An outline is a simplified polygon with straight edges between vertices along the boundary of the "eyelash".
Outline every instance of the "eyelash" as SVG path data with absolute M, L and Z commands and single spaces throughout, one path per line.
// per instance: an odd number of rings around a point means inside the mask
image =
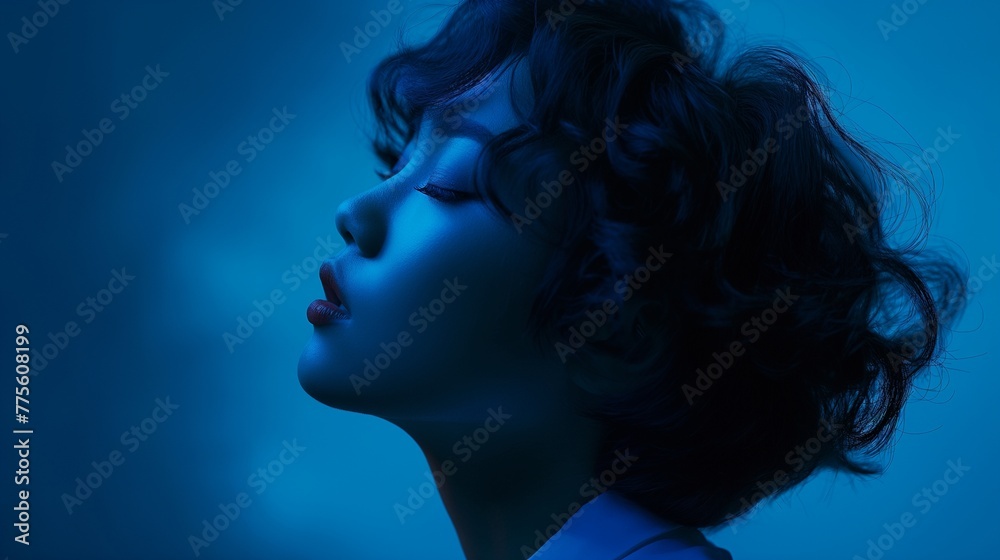
M 478 198 L 473 194 L 462 191 L 457 191 L 441 187 L 432 183 L 426 183 L 413 189 L 430 197 L 445 203 L 452 203 L 461 202 Z
M 430 182 L 414 187 L 414 190 L 442 202 L 449 203 L 454 203 L 461 202 L 478 198 L 475 194 L 444 188 Z M 394 168 L 388 171 L 376 170 L 376 175 L 383 181 L 387 180 L 397 174 L 401 169 Z

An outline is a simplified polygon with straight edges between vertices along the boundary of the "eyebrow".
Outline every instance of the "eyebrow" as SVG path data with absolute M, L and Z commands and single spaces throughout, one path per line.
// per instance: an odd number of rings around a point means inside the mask
M 430 119 L 429 123 L 432 131 L 439 128 L 447 135 L 453 137 L 463 137 L 478 141 L 484 144 L 491 140 L 495 135 L 485 126 L 475 121 L 471 120 L 469 116 L 459 113 L 455 113 L 454 118 L 458 119 L 458 123 L 445 121 L 441 110 L 428 111 L 426 116 Z

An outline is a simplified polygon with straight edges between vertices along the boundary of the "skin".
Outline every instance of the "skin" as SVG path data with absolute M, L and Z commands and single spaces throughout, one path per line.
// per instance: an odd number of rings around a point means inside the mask
M 556 516 L 591 499 L 580 494 L 580 487 L 590 479 L 603 427 L 578 415 L 572 404 L 573 372 L 548 348 L 538 349 L 525 332 L 535 291 L 552 250 L 530 235 L 519 235 L 512 222 L 493 213 L 483 201 L 443 202 L 414 189 L 429 180 L 453 190 L 472 192 L 470 180 L 482 140 L 457 133 L 456 118 L 439 124 L 445 140 L 434 142 L 434 125 L 426 118 L 416 141 L 403 154 L 404 167 L 395 176 L 344 202 L 337 210 L 336 224 L 347 245 L 331 262 L 351 318 L 316 328 L 299 361 L 299 382 L 311 396 L 330 407 L 375 415 L 400 427 L 420 445 L 432 471 L 450 472 L 438 489 L 468 558 L 476 560 L 523 558 L 522 546 L 532 547 Z M 455 100 L 463 123 L 477 125 L 494 135 L 519 124 L 508 89 L 514 80 L 514 99 L 524 101 L 530 93 L 525 76 L 509 68 L 493 76 L 495 88 L 475 88 Z M 405 331 L 410 341 L 382 371 L 364 378 L 365 359 L 373 361 Z M 428 312 L 433 322 L 420 312 L 443 294 L 446 280 L 468 287 Z M 490 434 L 487 442 L 467 444 L 477 431 Z M 502 425 L 491 419 L 490 409 L 507 416 Z

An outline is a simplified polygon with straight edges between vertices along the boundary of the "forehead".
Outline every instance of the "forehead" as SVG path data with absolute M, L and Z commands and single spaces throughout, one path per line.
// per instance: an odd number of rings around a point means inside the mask
M 525 114 L 530 108 L 533 97 L 526 66 L 522 64 L 508 64 L 489 74 L 472 87 L 460 93 L 441 106 L 430 108 L 425 112 L 422 125 L 442 128 L 445 133 L 454 136 L 471 136 L 483 141 L 521 124 L 520 114 Z

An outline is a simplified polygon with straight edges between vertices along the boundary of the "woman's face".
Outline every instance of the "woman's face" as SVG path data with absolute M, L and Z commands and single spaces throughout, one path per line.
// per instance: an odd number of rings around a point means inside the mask
M 532 235 L 518 233 L 512 220 L 501 218 L 479 199 L 469 198 L 475 162 L 487 138 L 517 125 L 509 92 L 511 71 L 499 74 L 494 84 L 465 93 L 449 108 L 424 118 L 417 140 L 407 147 L 393 177 L 345 202 L 337 209 L 336 224 L 347 245 L 340 254 L 326 262 L 321 272 L 328 297 L 338 291 L 350 317 L 340 317 L 329 304 L 315 303 L 308 312 L 315 331 L 299 360 L 299 382 L 310 395 L 329 406 L 396 419 L 431 420 L 436 418 L 481 417 L 487 408 L 503 404 L 509 409 L 538 393 L 541 372 L 558 366 L 553 354 L 535 350 L 526 332 L 530 306 L 551 251 Z

